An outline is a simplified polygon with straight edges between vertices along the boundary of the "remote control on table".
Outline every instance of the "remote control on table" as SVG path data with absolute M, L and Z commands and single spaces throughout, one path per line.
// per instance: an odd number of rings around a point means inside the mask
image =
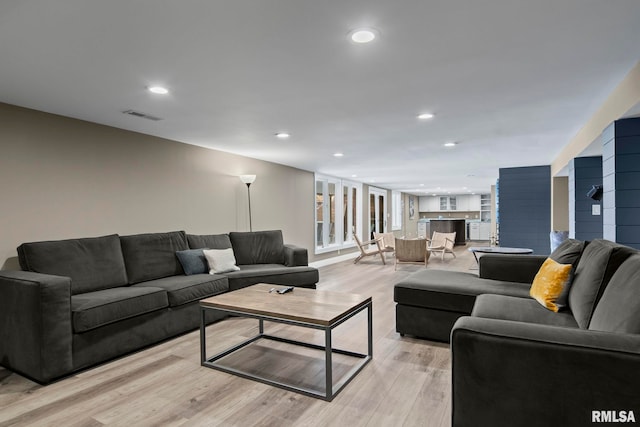
M 293 286 L 291 286 L 284 288 L 280 289 L 277 291 L 279 294 L 283 294 L 288 292 L 292 292 L 294 288 Z

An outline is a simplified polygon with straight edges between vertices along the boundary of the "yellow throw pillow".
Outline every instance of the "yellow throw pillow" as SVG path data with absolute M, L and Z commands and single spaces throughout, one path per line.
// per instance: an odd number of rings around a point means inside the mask
M 566 286 L 569 284 L 572 266 L 571 264 L 560 264 L 550 258 L 547 258 L 536 275 L 530 290 L 530 296 L 538 301 L 542 305 L 551 311 L 558 312 L 560 307 L 556 303 Z

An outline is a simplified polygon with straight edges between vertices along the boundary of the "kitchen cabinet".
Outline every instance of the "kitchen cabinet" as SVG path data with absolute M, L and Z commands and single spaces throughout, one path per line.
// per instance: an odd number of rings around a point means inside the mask
M 467 225 L 469 226 L 469 240 L 480 240 L 480 223 L 478 222 L 471 222 Z
M 491 241 L 491 222 L 480 222 L 479 225 L 479 240 Z

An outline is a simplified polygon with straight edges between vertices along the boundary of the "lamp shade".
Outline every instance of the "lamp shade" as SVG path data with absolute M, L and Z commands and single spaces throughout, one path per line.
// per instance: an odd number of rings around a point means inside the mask
M 254 182 L 256 178 L 256 175 L 240 175 L 240 178 L 242 182 L 246 184 L 250 184 Z

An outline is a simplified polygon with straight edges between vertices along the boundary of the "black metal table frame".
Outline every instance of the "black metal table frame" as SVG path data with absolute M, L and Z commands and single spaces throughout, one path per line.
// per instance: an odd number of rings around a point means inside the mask
M 200 342 L 201 348 L 201 365 L 235 375 L 306 395 L 330 401 L 357 375 L 372 358 L 373 354 L 372 333 L 372 300 L 368 302 L 355 310 L 346 314 L 330 325 L 325 326 L 312 323 L 279 318 L 278 317 L 258 315 L 241 311 L 201 306 Z M 220 359 L 260 339 L 266 339 L 325 351 L 325 393 L 284 383 L 216 363 Z M 207 310 L 218 310 L 242 317 L 259 319 L 259 334 L 240 343 L 211 357 L 206 356 L 205 314 Z M 333 329 L 367 308 L 368 353 L 366 354 L 332 348 L 332 340 L 331 333 Z M 325 346 L 264 334 L 264 321 L 281 323 L 321 330 L 325 332 Z M 333 353 L 345 355 L 363 359 L 343 376 L 340 382 L 333 386 L 333 378 L 332 357 Z

